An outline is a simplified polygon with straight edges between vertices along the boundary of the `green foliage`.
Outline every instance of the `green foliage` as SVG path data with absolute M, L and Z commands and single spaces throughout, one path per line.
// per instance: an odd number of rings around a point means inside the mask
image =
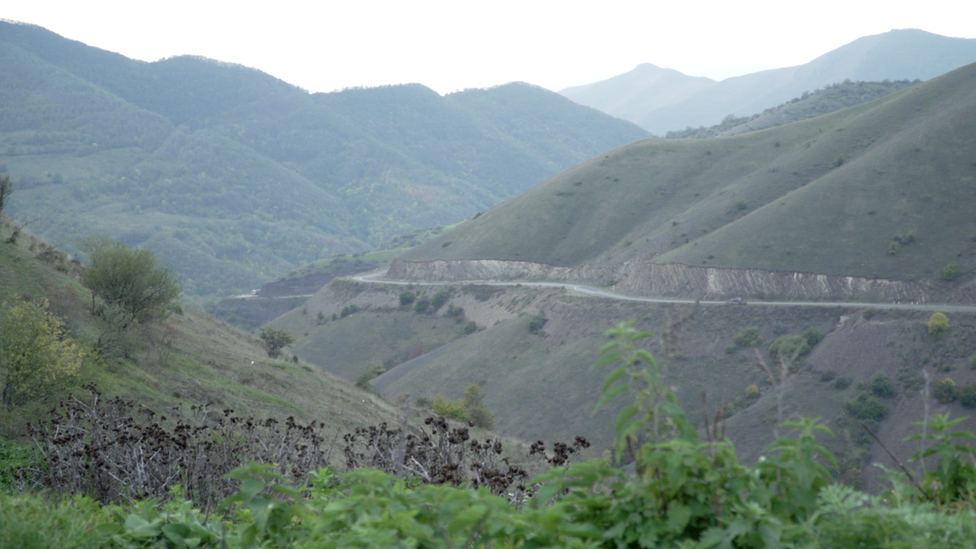
M 887 407 L 866 391 L 860 391 L 854 398 L 847 401 L 844 404 L 845 411 L 854 417 L 859 420 L 866 421 L 879 422 L 887 417 L 888 411 Z
M 11 440 L 0 438 L 0 494 L 7 493 L 13 493 L 20 484 L 18 481 L 18 470 L 30 466 L 33 460 L 33 454 L 30 447 L 20 444 Z
M 43 400 L 74 383 L 79 377 L 85 352 L 75 341 L 66 335 L 62 320 L 48 311 L 48 302 L 43 298 L 37 301 L 19 303 L 12 306 L 0 303 L 0 404 L 5 407 Z
M 932 396 L 941 403 L 949 403 L 955 400 L 959 397 L 960 391 L 956 383 L 951 378 L 947 377 L 940 380 L 935 381 L 932 386 Z
M 759 334 L 758 329 L 751 327 L 743 329 L 740 333 L 735 336 L 734 341 L 735 345 L 739 347 L 759 347 L 763 345 L 763 339 Z
M 470 321 L 465 324 L 463 332 L 466 335 L 471 334 L 477 331 L 478 327 L 475 321 Z
M 464 421 L 470 421 L 474 426 L 486 429 L 491 429 L 494 423 L 494 416 L 483 402 L 485 394 L 479 384 L 473 383 L 467 386 L 461 399 L 455 401 L 446 399 L 440 395 L 436 395 L 430 404 L 430 408 L 433 413 L 447 418 Z
M 959 400 L 961 405 L 968 408 L 976 408 L 976 384 L 970 383 L 960 389 L 959 394 Z
M 264 326 L 259 333 L 259 337 L 262 341 L 262 345 L 270 358 L 275 358 L 279 356 L 281 349 L 289 345 L 294 342 L 294 338 L 289 333 L 282 329 L 276 329 L 270 326 Z
M 358 388 L 372 391 L 371 381 L 386 371 L 386 367 L 381 363 L 377 362 L 373 364 L 364 372 L 357 377 L 355 384 Z
M 432 312 L 438 311 L 451 297 L 452 293 L 451 289 L 447 288 L 441 288 L 434 294 L 430 302 Z
M 943 280 L 948 281 L 953 281 L 958 277 L 960 273 L 958 265 L 954 260 L 941 269 L 941 276 Z
M 399 302 L 401 307 L 409 307 L 416 299 L 416 295 L 413 291 L 405 290 L 399 294 Z
M 850 377 L 842 376 L 843 377 L 838 377 L 833 381 L 832 385 L 835 389 L 842 390 L 847 389 L 851 385 L 852 381 Z
M 933 456 L 938 456 L 938 462 L 934 471 L 926 471 L 920 486 L 927 498 L 941 506 L 954 502 L 966 502 L 971 506 L 976 503 L 976 465 L 973 460 L 976 452 L 971 446 L 959 443 L 958 439 L 972 440 L 976 438 L 972 433 L 964 431 L 949 431 L 968 418 L 963 417 L 950 420 L 947 414 L 939 414 L 927 424 L 924 437 L 920 434 L 910 435 L 907 440 L 926 440 L 934 442 L 933 446 L 917 453 L 912 457 L 913 461 Z M 915 425 L 924 425 L 920 421 Z
M 548 319 L 543 316 L 539 315 L 533 317 L 530 321 L 528 325 L 529 332 L 533 334 L 539 334 L 542 330 L 548 320 Z
M 782 336 L 776 339 L 771 345 L 769 349 L 770 353 L 780 357 L 801 359 L 807 355 L 817 343 L 821 342 L 822 334 L 817 330 L 808 327 L 802 334 L 790 336 Z
M 463 420 L 467 420 L 467 412 L 462 401 L 457 401 L 449 400 L 440 395 L 435 395 L 430 407 L 431 411 L 436 414 L 450 419 Z
M 427 296 L 422 296 L 416 300 L 414 308 L 417 313 L 423 314 L 427 312 L 430 305 L 430 300 Z
M 169 314 L 182 290 L 182 283 L 171 267 L 158 265 L 154 251 L 147 249 L 133 249 L 119 242 L 113 242 L 106 237 L 94 237 L 85 240 L 84 247 L 89 255 L 89 266 L 83 273 L 82 281 L 92 292 L 93 296 L 102 299 L 108 307 L 121 316 L 123 328 L 131 324 L 141 324 L 164 319 Z
M 871 393 L 877 397 L 888 398 L 895 396 L 896 392 L 892 380 L 882 372 L 878 372 L 872 379 L 871 386 Z
M 928 333 L 932 335 L 936 338 L 943 336 L 949 330 L 949 321 L 945 314 L 940 312 L 935 312 L 930 318 L 928 322 Z
M 340 318 L 344 318 L 361 310 L 359 306 L 355 304 L 349 304 L 351 305 L 344 306 L 340 312 Z

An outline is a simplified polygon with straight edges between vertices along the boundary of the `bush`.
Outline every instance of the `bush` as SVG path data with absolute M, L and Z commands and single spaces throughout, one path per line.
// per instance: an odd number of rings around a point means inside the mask
M 94 301 L 97 296 L 120 315 L 122 319 L 121 330 L 133 323 L 137 324 L 165 319 L 182 290 L 182 284 L 172 267 L 158 265 L 153 251 L 149 249 L 133 249 L 121 243 L 113 242 L 106 237 L 95 237 L 84 240 L 82 248 L 90 255 L 89 267 L 82 274 L 82 283 L 92 291 L 93 312 L 97 312 Z
M 430 302 L 431 307 L 433 312 L 437 311 L 450 299 L 451 295 L 451 290 L 447 288 L 442 288 L 436 292 Z
M 947 377 L 935 382 L 932 387 L 932 396 L 938 401 L 943 404 L 952 402 L 958 398 L 961 393 L 956 383 L 951 378 Z
M 930 318 L 928 322 L 928 332 L 935 337 L 938 338 L 945 334 L 949 328 L 949 323 L 946 315 L 940 312 L 935 312 Z
M 943 280 L 948 281 L 952 281 L 958 277 L 959 273 L 958 265 L 954 262 L 951 262 L 942 269 L 941 274 Z
M 533 317 L 528 326 L 530 333 L 535 334 L 539 334 L 544 326 L 547 322 L 546 318 L 542 316 Z
M 399 301 L 401 307 L 407 307 L 411 305 L 415 301 L 417 296 L 414 292 L 409 290 L 405 290 L 399 294 Z
M 833 370 L 828 370 L 821 373 L 820 378 L 819 378 L 821 382 L 830 382 L 836 378 L 836 374 Z
M 734 341 L 735 344 L 740 347 L 758 347 L 763 345 L 763 339 L 759 334 L 758 329 L 750 327 L 742 330 L 739 334 L 735 336 Z
M 872 380 L 871 387 L 871 391 L 876 397 L 887 398 L 895 396 L 896 392 L 892 380 L 886 375 L 881 372 L 875 374 Z
M 971 408 L 976 408 L 976 385 L 970 384 L 963 387 L 959 392 L 959 401 L 964 407 Z
M 262 344 L 269 357 L 276 358 L 280 355 L 280 350 L 294 342 L 294 338 L 289 333 L 282 329 L 275 329 L 269 326 L 265 326 L 260 330 L 259 337 L 263 342 Z
M 446 418 L 460 420 L 467 420 L 467 412 L 462 401 L 449 400 L 440 395 L 435 395 L 430 408 L 433 413 Z
M 351 304 L 344 307 L 340 312 L 340 318 L 344 318 L 350 315 L 360 311 L 359 306 L 355 304 Z
M 466 324 L 465 325 L 464 330 L 464 334 L 470 334 L 475 332 L 479 329 L 477 325 L 474 321 L 470 321 Z
M 745 395 L 747 399 L 755 399 L 759 397 L 760 393 L 758 385 L 754 384 L 750 384 L 745 390 Z
M 421 314 L 426 313 L 430 305 L 430 300 L 425 296 L 417 299 L 414 306 L 416 312 Z
M 40 301 L 20 303 L 11 307 L 0 306 L 0 405 L 7 406 L 42 400 L 75 382 L 79 377 L 85 352 L 74 340 L 66 336 L 63 321 L 48 311 L 48 302 L 43 297 Z
M 860 391 L 854 399 L 848 400 L 844 405 L 845 410 L 857 419 L 864 421 L 871 421 L 878 422 L 882 420 L 886 417 L 888 412 L 887 407 L 875 398 L 865 391 Z

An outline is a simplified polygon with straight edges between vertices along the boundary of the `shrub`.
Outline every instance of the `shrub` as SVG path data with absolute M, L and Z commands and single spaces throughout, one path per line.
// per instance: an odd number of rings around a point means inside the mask
M 432 412 L 440 416 L 451 419 L 462 420 L 467 420 L 467 412 L 462 401 L 449 400 L 440 395 L 435 395 L 430 407 Z
M 836 374 L 833 370 L 828 370 L 821 373 L 820 378 L 819 378 L 821 382 L 828 382 L 833 380 L 836 378 Z
M 760 392 L 758 386 L 755 384 L 750 384 L 745 390 L 745 394 L 746 398 L 750 399 L 754 399 L 760 397 Z
M 360 311 L 359 306 L 355 304 L 351 304 L 344 307 L 343 308 L 340 313 L 340 317 L 343 318 Z
M 446 316 L 453 318 L 457 318 L 460 319 L 464 314 L 464 309 L 455 305 L 451 305 L 448 309 Z
M 274 358 L 278 357 L 281 349 L 289 345 L 294 342 L 294 338 L 289 333 L 282 329 L 275 329 L 269 326 L 265 326 L 260 330 L 259 337 L 263 341 L 263 346 L 269 357 Z
M 43 298 L 35 302 L 25 302 L 9 307 L 0 305 L 0 406 L 7 406 L 41 400 L 74 383 L 80 374 L 85 353 L 75 341 L 66 335 L 63 320 L 48 311 L 48 301 Z
M 763 345 L 763 339 L 759 334 L 758 329 L 750 327 L 742 330 L 739 334 L 735 336 L 734 341 L 735 344 L 740 347 L 758 347 Z
M 940 312 L 935 312 L 930 318 L 928 322 L 928 332 L 936 338 L 940 337 L 948 331 L 949 327 L 949 323 L 946 315 Z
M 539 334 L 544 326 L 547 322 L 546 318 L 542 316 L 533 317 L 528 326 L 530 333 L 535 334 Z
M 450 289 L 446 288 L 442 288 L 436 292 L 430 302 L 431 307 L 433 312 L 438 311 L 450 298 L 452 293 Z
M 417 296 L 414 292 L 409 290 L 405 290 L 399 294 L 399 301 L 401 307 L 407 307 L 411 305 L 415 301 Z
M 465 325 L 464 330 L 464 334 L 470 334 L 475 332 L 479 329 L 477 325 L 474 321 L 470 321 L 466 324 Z
M 964 407 L 971 408 L 976 408 L 976 385 L 970 384 L 963 387 L 959 392 L 959 401 Z
M 941 403 L 949 403 L 955 400 L 959 397 L 960 391 L 956 383 L 951 378 L 947 377 L 935 382 L 932 387 L 932 396 Z
M 430 300 L 425 296 L 417 299 L 414 306 L 416 312 L 421 314 L 426 313 L 430 305 Z
M 886 375 L 879 371 L 872 379 L 871 388 L 871 393 L 878 397 L 887 398 L 895 396 L 896 392 L 892 380 Z
M 882 420 L 886 417 L 888 412 L 887 407 L 875 398 L 865 391 L 861 391 L 852 399 L 845 402 L 844 407 L 846 411 L 857 419 L 864 421 L 873 421 L 877 422 Z
M 106 237 L 91 237 L 81 244 L 90 257 L 89 266 L 82 274 L 82 283 L 92 291 L 93 313 L 98 311 L 94 302 L 96 297 L 100 298 L 121 317 L 120 330 L 129 325 L 165 319 L 182 290 L 182 284 L 172 267 L 158 265 L 154 252 L 149 249 L 133 249 L 121 243 L 113 242 Z
M 959 269 L 957 264 L 953 261 L 948 264 L 942 269 L 941 274 L 943 280 L 948 281 L 952 281 L 958 277 L 959 273 Z

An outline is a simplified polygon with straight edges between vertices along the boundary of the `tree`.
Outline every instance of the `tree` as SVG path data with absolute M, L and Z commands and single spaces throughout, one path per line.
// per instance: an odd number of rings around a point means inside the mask
M 949 328 L 949 323 L 946 315 L 940 312 L 935 312 L 930 318 L 928 322 L 928 332 L 937 338 L 945 334 Z
M 0 402 L 5 406 L 17 405 L 43 398 L 73 383 L 80 374 L 84 352 L 73 339 L 66 337 L 62 320 L 48 311 L 48 300 L 43 299 L 0 308 Z
M 269 326 L 264 326 L 259 333 L 259 337 L 263 342 L 263 346 L 269 357 L 274 358 L 278 357 L 282 348 L 287 346 L 294 342 L 294 338 L 289 333 L 282 329 L 275 329 Z
M 120 316 L 120 328 L 124 329 L 132 324 L 140 324 L 165 319 L 174 308 L 176 298 L 182 293 L 182 283 L 173 269 L 169 266 L 158 265 L 154 252 L 149 249 L 134 249 L 103 236 L 86 239 L 81 245 L 90 257 L 89 265 L 82 275 L 82 281 L 92 292 L 92 311 L 97 312 L 95 297 L 100 298 Z
M 0 213 L 2 213 L 7 200 L 13 191 L 13 185 L 8 175 L 0 175 Z

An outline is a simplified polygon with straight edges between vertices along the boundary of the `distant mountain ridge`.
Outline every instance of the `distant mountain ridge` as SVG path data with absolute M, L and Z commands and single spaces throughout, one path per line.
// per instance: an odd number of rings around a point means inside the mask
M 416 228 L 450 224 L 484 209 L 594 155 L 648 135 L 642 129 L 535 86 L 518 83 L 442 96 L 417 84 L 312 94 L 251 68 L 188 55 L 147 63 L 87 46 L 32 25 L 0 22 L 0 168 L 11 175 L 16 189 L 7 211 L 20 220 L 40 218 L 31 229 L 72 251 L 76 237 L 102 231 L 129 244 L 152 247 L 184 275 L 190 295 L 240 293 L 299 265 L 338 253 L 363 251 Z
M 976 61 L 976 39 L 950 38 L 915 29 L 900 29 L 877 35 L 863 37 L 823 55 L 804 65 L 763 71 L 716 82 L 695 80 L 697 89 L 691 87 L 692 77 L 669 73 L 652 65 L 640 65 L 629 73 L 591 84 L 564 89 L 560 93 L 580 103 L 633 122 L 657 135 L 690 127 L 717 125 L 727 115 L 749 116 L 821 87 L 846 80 L 867 81 L 930 79 Z M 671 92 L 674 87 L 690 88 L 677 100 Z

